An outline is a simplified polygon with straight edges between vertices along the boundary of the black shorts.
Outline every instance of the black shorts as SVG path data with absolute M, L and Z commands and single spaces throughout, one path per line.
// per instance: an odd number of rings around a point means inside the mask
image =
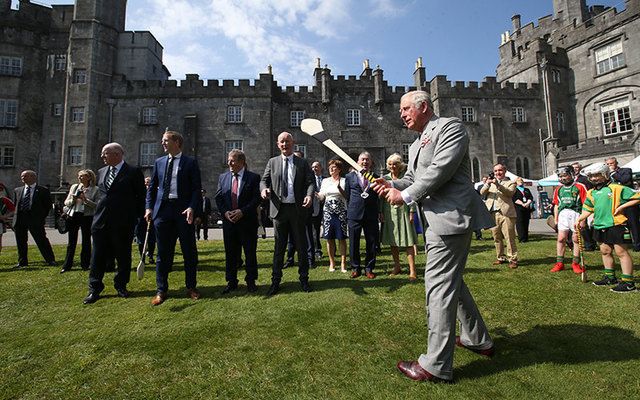
M 600 229 L 595 228 L 594 230 L 593 239 L 599 243 L 604 243 L 610 245 L 618 244 L 619 245 L 627 244 L 631 243 L 630 235 L 625 225 L 617 225 L 612 227 Z

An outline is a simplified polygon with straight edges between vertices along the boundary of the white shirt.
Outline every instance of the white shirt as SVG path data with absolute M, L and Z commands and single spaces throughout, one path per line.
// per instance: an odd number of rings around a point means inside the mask
M 286 203 L 291 204 L 295 203 L 294 188 L 294 174 L 293 155 L 287 156 L 289 157 L 282 156 L 283 169 L 282 173 L 284 178 L 284 174 L 287 174 L 288 180 L 288 196 L 282 199 L 282 203 Z M 288 159 L 288 170 L 285 170 L 285 166 L 287 166 L 287 163 L 285 163 L 285 159 Z
M 121 161 L 121 162 L 114 166 L 109 167 L 115 169 L 114 177 L 114 181 L 121 169 L 124 163 L 124 160 Z M 108 169 L 107 172 L 107 176 L 105 176 L 105 182 L 108 178 L 108 176 L 110 172 L 110 169 Z M 113 185 L 113 182 L 112 183 Z
M 240 197 L 241 190 L 241 186 L 243 177 L 245 170 L 245 168 L 242 168 L 241 170 L 237 172 L 238 176 L 237 178 L 238 180 L 238 185 L 237 196 Z M 231 189 L 233 186 L 233 181 L 235 178 L 234 174 L 231 170 Z
M 171 179 L 170 190 L 168 197 L 170 199 L 178 199 L 177 184 L 177 178 L 180 158 L 182 153 L 181 152 L 173 156 L 169 155 L 169 161 L 172 157 L 174 159 L 172 167 L 171 175 Z
M 22 197 L 24 198 L 27 192 L 27 188 L 29 187 L 31 188 L 29 204 L 32 205 L 33 203 L 33 199 L 35 191 L 36 183 L 35 183 L 31 185 L 27 185 L 25 184 L 23 189 L 23 193 Z

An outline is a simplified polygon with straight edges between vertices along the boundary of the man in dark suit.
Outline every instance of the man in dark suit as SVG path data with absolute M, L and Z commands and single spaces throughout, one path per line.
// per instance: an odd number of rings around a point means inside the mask
M 376 249 L 379 233 L 379 223 L 380 214 L 377 193 L 371 189 L 369 181 L 358 171 L 352 171 L 345 176 L 345 191 L 347 202 L 347 217 L 349 241 L 349 252 L 352 271 L 351 278 L 358 278 L 362 273 L 362 268 L 360 252 L 360 240 L 362 233 L 364 233 L 366 248 L 365 263 L 364 268 L 366 278 L 375 279 L 374 271 L 376 260 Z M 370 154 L 365 151 L 358 156 L 358 163 L 365 172 L 370 170 L 372 163 Z
M 609 157 L 605 161 L 609 168 L 610 172 L 610 177 L 613 182 L 629 187 L 633 189 L 633 173 L 631 168 L 624 168 L 619 166 L 616 157 Z M 636 205 L 637 206 L 628 207 L 623 210 L 623 212 L 627 219 L 627 226 L 631 234 L 634 251 L 640 251 L 640 207 Z
M 160 305 L 166 300 L 168 289 L 168 276 L 173 264 L 176 242 L 179 237 L 184 260 L 185 282 L 188 297 L 194 300 L 200 299 L 200 294 L 196 287 L 196 281 L 198 257 L 197 253 L 194 222 L 195 214 L 200 208 L 201 198 L 201 179 L 199 166 L 196 160 L 182 153 L 183 137 L 178 132 L 168 131 L 163 134 L 161 143 L 167 155 L 156 159 L 151 179 L 151 186 L 147 192 L 145 220 L 153 220 L 156 231 L 157 254 L 156 263 L 156 275 L 157 293 L 151 301 L 152 305 Z
M 115 258 L 117 262 L 117 267 L 114 279 L 114 286 L 119 297 L 125 298 L 130 297 L 126 287 L 130 279 L 132 244 L 134 229 L 138 219 L 142 216 L 144 209 L 144 198 L 145 192 L 144 177 L 141 170 L 126 163 L 123 158 L 124 151 L 119 143 L 109 143 L 103 147 L 101 157 L 107 166 L 100 169 L 97 178 L 99 195 L 91 230 L 93 241 L 91 263 L 89 277 L 89 294 L 84 300 L 85 305 L 96 302 L 105 286 L 102 281 L 109 262 Z
M 306 160 L 293 155 L 294 140 L 291 134 L 283 131 L 278 137 L 277 144 L 281 154 L 270 159 L 267 164 L 260 183 L 261 195 L 264 199 L 270 199 L 270 215 L 274 222 L 275 244 L 272 273 L 272 283 L 267 293 L 269 296 L 274 295 L 279 291 L 282 274 L 283 259 L 287 244 L 287 237 L 291 233 L 299 255 L 307 255 L 305 231 L 305 225 L 314 192 L 313 174 Z M 299 277 L 303 292 L 311 292 L 311 287 L 308 280 L 309 263 L 307 257 L 301 256 L 299 260 Z
M 14 189 L 14 203 L 16 207 L 16 211 L 13 217 L 13 224 L 18 252 L 18 263 L 14 268 L 20 268 L 28 266 L 28 233 L 32 233 L 31 234 L 47 264 L 51 266 L 56 265 L 55 257 L 51 246 L 45 231 L 45 220 L 49 212 L 52 208 L 52 203 L 49 190 L 45 187 L 37 185 L 37 176 L 35 172 L 31 170 L 26 170 L 21 173 L 21 179 L 24 185 Z
M 317 161 L 312 163 L 311 167 L 314 174 L 314 187 L 315 193 L 314 193 L 311 218 L 313 240 L 315 252 L 315 259 L 320 259 L 322 256 L 322 247 L 320 239 L 320 229 L 322 224 L 323 214 L 323 203 L 315 196 L 320 190 L 322 181 L 324 177 L 322 174 L 322 165 Z
M 238 284 L 237 273 L 241 258 L 242 249 L 244 249 L 247 291 L 252 292 L 257 291 L 256 281 L 258 276 L 257 257 L 257 239 L 258 219 L 257 210 L 260 200 L 260 176 L 246 169 L 246 156 L 241 150 L 234 149 L 228 153 L 228 161 L 229 171 L 220 175 L 215 200 L 219 211 L 223 217 L 223 235 L 226 258 L 226 269 L 225 277 L 228 284 L 221 294 L 226 294 L 237 289 Z
M 206 190 L 201 191 L 202 195 L 200 209 L 197 217 L 196 218 L 196 239 L 200 241 L 200 228 L 203 232 L 203 239 L 208 240 L 209 219 L 212 211 L 211 200 L 206 195 Z

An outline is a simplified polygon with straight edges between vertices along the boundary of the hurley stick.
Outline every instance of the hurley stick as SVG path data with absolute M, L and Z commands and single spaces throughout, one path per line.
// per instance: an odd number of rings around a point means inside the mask
M 148 244 L 149 236 L 151 228 L 151 221 L 148 221 L 147 226 L 146 234 L 145 235 L 145 239 L 142 251 L 141 258 L 136 270 L 137 276 L 140 281 L 143 278 L 144 274 L 145 264 L 145 260 Z
M 579 251 L 581 270 L 582 268 L 581 276 L 581 280 L 584 284 L 585 283 L 587 282 L 587 278 L 586 267 L 584 262 L 583 251 L 584 253 L 583 240 L 581 234 L 579 230 L 577 230 L 577 234 Z

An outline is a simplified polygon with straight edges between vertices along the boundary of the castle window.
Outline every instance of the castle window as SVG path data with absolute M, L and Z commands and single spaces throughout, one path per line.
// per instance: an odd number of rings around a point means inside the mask
M 230 123 L 241 123 L 242 121 L 242 106 L 233 105 L 227 107 L 227 122 Z
M 53 103 L 51 106 L 51 115 L 57 117 L 62 116 L 63 111 L 63 107 L 62 103 Z
M 520 157 L 517 157 L 516 160 L 516 175 L 520 177 L 524 176 L 523 175 L 523 166 L 522 161 Z
M 228 153 L 232 150 L 236 149 L 239 150 L 243 150 L 243 141 L 241 140 L 228 140 L 226 141 L 225 142 L 225 161 L 226 161 Z
M 526 122 L 526 115 L 525 111 L 523 107 L 513 107 L 512 110 L 513 122 L 516 123 L 522 123 Z
M 617 40 L 616 42 L 610 43 L 599 48 L 595 49 L 596 71 L 598 76 L 599 75 L 625 66 L 625 59 L 621 41 Z
M 409 162 L 409 151 L 411 144 L 409 143 L 403 143 L 402 146 L 402 153 L 401 153 L 404 164 Z
M 139 148 L 139 166 L 144 167 L 150 167 L 154 165 L 155 160 L 157 156 L 156 153 L 158 146 L 156 142 L 141 142 Z
M 154 125 L 158 123 L 157 116 L 157 107 L 143 107 L 142 110 L 142 124 L 145 125 Z
M 15 156 L 14 158 L 15 148 L 12 146 L 1 146 L 0 149 L 0 167 L 12 167 L 14 166 L 14 162 Z
M 302 153 L 303 157 L 301 158 L 306 158 L 307 156 L 307 145 L 305 144 L 294 144 L 294 152 L 298 152 Z
M 472 162 L 472 181 L 475 182 L 479 182 L 481 179 L 480 163 L 477 157 L 473 157 Z
M 290 126 L 293 127 L 299 127 L 301 123 L 301 122 L 305 117 L 305 111 L 291 111 L 290 116 Z
M 66 55 L 62 54 L 60 55 L 55 55 L 54 62 L 54 69 L 57 71 L 65 71 L 66 69 Z
M 565 116 L 564 112 L 560 111 L 556 112 L 556 127 L 558 132 L 562 132 L 566 131 L 565 120 Z
M 628 98 L 624 98 L 601 105 L 602 120 L 604 133 L 606 135 L 612 135 L 631 131 L 632 127 L 630 113 L 629 102 Z
M 462 108 L 461 106 L 462 117 L 462 121 L 465 122 L 475 122 L 475 111 L 473 107 L 467 106 L 463 106 Z
M 80 123 L 84 122 L 85 114 L 85 112 L 84 107 L 72 107 L 71 110 L 71 121 L 76 123 Z
M 0 99 L 0 127 L 14 128 L 17 127 L 18 104 L 17 100 L 4 99 Z
M 526 178 L 531 176 L 530 173 L 529 161 L 527 157 L 524 157 L 523 162 L 523 173 L 522 177 Z
M 72 82 L 74 84 L 86 84 L 87 78 L 87 74 L 86 69 L 75 69 L 73 73 L 73 77 Z
M 551 70 L 552 82 L 555 83 L 560 83 L 561 81 L 561 74 L 559 70 L 557 69 L 553 69 Z
M 346 120 L 347 126 L 360 126 L 361 124 L 361 117 L 360 110 L 358 109 L 347 109 Z
M 69 160 L 68 164 L 71 165 L 81 165 L 82 163 L 82 147 L 80 146 L 69 146 L 68 151 L 68 160 Z
M 18 76 L 22 76 L 22 58 L 14 57 L 0 56 L 0 75 Z

